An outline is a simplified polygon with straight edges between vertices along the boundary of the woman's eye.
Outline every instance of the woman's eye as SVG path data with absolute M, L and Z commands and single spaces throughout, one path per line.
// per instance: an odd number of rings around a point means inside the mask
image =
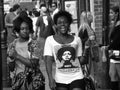
M 26 30 L 30 29 L 27 27 L 23 27 L 19 29 L 23 30 L 25 29 Z
M 56 24 L 68 24 L 68 22 L 59 22 Z

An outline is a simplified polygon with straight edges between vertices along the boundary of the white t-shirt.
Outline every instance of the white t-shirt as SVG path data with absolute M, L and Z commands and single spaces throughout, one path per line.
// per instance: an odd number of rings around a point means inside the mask
M 83 79 L 84 76 L 82 71 L 81 66 L 77 57 L 81 56 L 82 54 L 82 44 L 80 38 L 75 36 L 73 41 L 71 43 L 67 44 L 61 44 L 55 41 L 53 36 L 49 36 L 46 40 L 44 50 L 44 56 L 53 56 L 55 60 L 56 65 L 55 80 L 55 81 L 59 83 L 63 83 L 67 84 L 70 83 L 75 80 L 79 79 Z

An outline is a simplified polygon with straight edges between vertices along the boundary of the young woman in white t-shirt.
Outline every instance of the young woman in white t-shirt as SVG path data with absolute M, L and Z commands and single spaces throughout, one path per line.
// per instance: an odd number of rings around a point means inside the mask
M 51 89 L 52 90 L 85 90 L 85 83 L 83 77 L 84 79 L 84 76 L 81 68 L 81 64 L 85 63 L 83 62 L 81 58 L 82 54 L 82 44 L 80 38 L 69 34 L 70 30 L 70 26 L 72 22 L 72 17 L 70 13 L 66 11 L 60 11 L 54 15 L 54 21 L 56 25 L 56 32 L 58 32 L 54 35 L 50 36 L 46 39 L 44 50 L 45 61 L 46 67 L 47 72 L 49 80 L 49 85 Z M 56 66 L 55 75 L 52 75 L 52 66 L 55 61 Z M 53 77 L 54 76 L 56 77 Z

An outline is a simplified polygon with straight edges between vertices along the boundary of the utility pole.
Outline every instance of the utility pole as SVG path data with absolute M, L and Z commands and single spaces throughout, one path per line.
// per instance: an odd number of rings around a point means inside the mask
M 1 70 L 0 75 L 0 77 L 1 81 L 0 79 L 1 85 L 0 83 L 1 87 L 1 90 L 3 90 L 3 88 L 7 88 L 9 84 L 8 81 L 9 83 L 9 78 L 8 73 L 9 75 L 7 65 L 7 35 L 4 23 L 4 4 L 3 0 L 0 0 L 0 46 L 1 44 L 0 50 L 1 48 L 0 55 L 0 72 Z
M 0 83 L 0 89 L 3 90 L 3 88 L 2 85 L 3 87 L 2 82 L 2 58 L 1 45 L 0 47 L 0 81 L 1 85 Z M 3 0 L 0 0 L 0 31 L 1 31 L 3 27 L 2 22 L 1 18 L 2 20 L 1 16 L 2 18 L 3 7 L 2 2 L 3 4 Z M 0 37 L 0 43 L 1 41 L 1 35 Z
M 109 28 L 109 12 L 110 4 L 110 0 L 103 0 L 103 43 L 104 45 L 108 45 L 108 40 L 109 42 L 108 38 Z
M 103 34 L 102 33 L 103 37 L 103 39 L 102 37 L 103 41 L 103 45 L 105 46 L 109 44 L 108 34 L 109 32 L 109 18 L 110 4 L 110 0 L 103 0 L 103 23 L 102 21 L 103 26 L 102 24 L 103 32 L 102 30 Z M 102 84 L 104 88 L 110 89 L 108 88 L 110 88 L 110 84 L 109 71 L 109 64 L 108 51 L 106 51 L 107 62 L 106 60 L 106 62 L 102 62 L 102 66 L 101 69 L 102 69 L 104 73 L 103 74 L 103 78 L 100 80 L 105 82 L 106 83 Z

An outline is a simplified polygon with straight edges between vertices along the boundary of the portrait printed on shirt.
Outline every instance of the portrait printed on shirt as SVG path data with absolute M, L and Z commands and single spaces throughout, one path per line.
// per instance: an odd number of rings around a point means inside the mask
M 79 69 L 79 64 L 80 66 L 78 59 L 76 59 L 76 51 L 74 47 L 70 46 L 62 46 L 62 47 L 58 49 L 56 53 L 57 57 L 57 63 L 58 69 L 62 72 L 67 72 L 65 73 L 72 72 L 77 72 Z

